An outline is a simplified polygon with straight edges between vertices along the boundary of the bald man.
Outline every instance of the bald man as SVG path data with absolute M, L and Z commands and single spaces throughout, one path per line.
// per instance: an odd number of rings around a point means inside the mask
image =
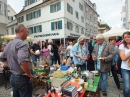
M 32 65 L 30 61 L 30 56 L 28 48 L 28 46 L 24 41 L 27 37 L 29 33 L 28 34 L 28 29 L 22 24 L 19 25 L 15 28 L 16 36 L 12 41 L 8 43 L 3 52 L 1 56 L 0 57 L 0 61 L 2 61 L 5 65 L 10 67 L 11 74 L 10 81 L 10 82 L 12 86 L 13 93 L 13 97 L 32 97 L 32 89 L 33 91 L 32 82 L 32 75 L 31 73 Z

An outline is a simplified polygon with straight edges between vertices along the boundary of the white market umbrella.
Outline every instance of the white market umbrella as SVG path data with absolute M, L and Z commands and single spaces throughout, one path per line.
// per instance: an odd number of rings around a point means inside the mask
M 114 27 L 110 30 L 107 32 L 103 33 L 104 38 L 105 37 L 116 36 L 122 36 L 124 32 L 129 31 L 130 31 L 130 30 L 123 29 L 119 27 L 115 26 L 117 27 Z
M 15 35 L 5 35 L 0 37 L 3 39 L 8 40 L 12 40 L 17 36 Z M 31 41 L 29 42 L 33 41 L 33 38 L 29 37 L 27 37 L 26 41 Z

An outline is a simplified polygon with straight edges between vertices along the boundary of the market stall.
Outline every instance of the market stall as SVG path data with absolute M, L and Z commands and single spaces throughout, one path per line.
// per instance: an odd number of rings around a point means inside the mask
M 110 30 L 107 32 L 103 33 L 104 38 L 105 37 L 116 36 L 122 36 L 124 32 L 129 31 L 130 31 L 130 30 L 123 29 L 119 27 L 116 26 L 114 27 Z
M 69 66 L 65 65 L 57 66 L 59 65 L 54 65 L 53 68 L 46 65 L 46 66 L 43 65 L 38 68 L 35 68 L 34 71 L 35 75 L 34 80 L 35 78 L 34 83 L 36 84 L 44 87 L 46 91 L 45 96 L 46 97 L 84 97 L 86 95 L 94 97 L 100 97 L 100 92 L 98 90 L 98 84 L 100 77 L 99 73 L 96 71 L 88 72 L 90 71 L 81 71 L 78 67 L 78 69 L 73 65 Z

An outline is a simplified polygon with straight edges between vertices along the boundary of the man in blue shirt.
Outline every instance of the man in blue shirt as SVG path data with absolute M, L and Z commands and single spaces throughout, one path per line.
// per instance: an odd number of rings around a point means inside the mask
M 88 52 L 86 51 L 88 51 L 86 46 L 84 44 L 85 40 L 85 36 L 81 35 L 79 38 L 77 43 L 72 47 L 73 59 L 74 63 L 77 67 L 78 69 L 80 67 L 82 71 L 85 70 L 86 70 L 86 61 L 88 57 Z

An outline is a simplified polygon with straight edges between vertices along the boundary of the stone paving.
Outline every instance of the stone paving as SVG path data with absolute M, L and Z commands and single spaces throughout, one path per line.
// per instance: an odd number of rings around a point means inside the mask
M 114 82 L 113 77 L 109 77 L 108 85 L 107 92 L 108 96 L 106 97 L 123 97 L 123 96 L 118 90 L 116 87 L 115 83 Z M 4 88 L 4 84 L 3 84 L 1 85 L 0 86 L 0 97 L 11 97 L 10 91 L 11 93 L 11 88 L 7 90 Z M 121 88 L 123 86 L 122 82 L 121 84 Z M 101 93 L 101 97 L 104 97 L 102 95 Z

